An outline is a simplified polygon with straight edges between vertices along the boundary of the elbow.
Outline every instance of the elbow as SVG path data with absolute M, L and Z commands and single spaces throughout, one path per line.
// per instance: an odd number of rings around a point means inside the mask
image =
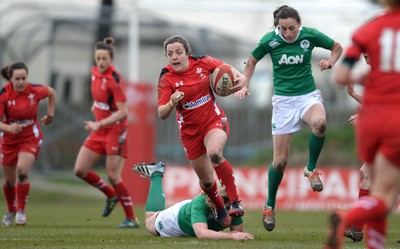
M 163 114 L 164 113 L 158 112 L 158 115 L 161 120 L 165 120 L 168 116 Z
M 127 118 L 128 114 L 127 110 L 126 109 L 122 111 L 121 114 L 121 119 Z

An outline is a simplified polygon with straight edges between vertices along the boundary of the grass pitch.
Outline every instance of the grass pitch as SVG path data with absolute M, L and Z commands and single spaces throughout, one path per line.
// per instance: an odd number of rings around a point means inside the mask
M 245 248 L 313 249 L 323 247 L 327 229 L 327 213 L 321 212 L 301 212 L 277 211 L 277 224 L 273 232 L 268 232 L 263 228 L 261 220 L 261 209 L 256 211 L 246 210 L 245 220 L 246 230 L 255 235 L 255 240 L 251 241 L 213 240 L 201 240 L 194 238 L 162 238 L 149 235 L 145 229 L 144 222 L 144 207 L 135 207 L 135 211 L 141 222 L 141 229 L 119 229 L 115 226 L 124 220 L 122 208 L 119 204 L 110 216 L 106 218 L 101 217 L 104 201 L 98 198 L 91 198 L 75 195 L 37 190 L 32 190 L 27 209 L 28 224 L 24 226 L 0 227 L 0 248 L 33 248 L 37 249 L 46 248 L 86 248 L 90 249 L 141 248 L 216 248 L 220 249 Z M 396 241 L 400 239 L 400 215 L 390 215 L 388 240 L 385 248 L 400 248 L 400 244 Z M 356 243 L 346 240 L 345 248 L 364 248 L 364 243 Z M 5 206 L 4 196 L 0 196 L 1 214 L 5 211 Z

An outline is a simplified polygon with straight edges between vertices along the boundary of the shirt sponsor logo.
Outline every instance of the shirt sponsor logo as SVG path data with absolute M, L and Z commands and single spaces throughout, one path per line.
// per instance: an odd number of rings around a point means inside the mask
M 303 57 L 304 57 L 303 55 L 289 56 L 285 55 L 287 54 L 283 54 L 279 61 L 278 60 L 279 65 L 285 64 L 287 65 L 291 65 L 296 64 L 303 63 Z
M 279 42 L 275 39 L 273 40 L 269 43 L 269 45 L 272 49 L 273 48 L 277 47 L 279 44 Z
M 207 96 L 203 96 L 197 100 L 196 101 L 186 102 L 183 104 L 183 108 L 187 110 L 189 110 L 197 108 L 205 104 L 211 100 L 210 95 L 205 95 Z

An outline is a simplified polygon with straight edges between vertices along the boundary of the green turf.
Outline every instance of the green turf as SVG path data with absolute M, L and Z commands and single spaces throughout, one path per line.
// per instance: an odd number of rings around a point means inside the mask
M 117 206 L 116 210 L 107 218 L 100 217 L 104 202 L 96 198 L 88 198 L 77 196 L 33 190 L 31 194 L 27 209 L 28 224 L 24 226 L 0 227 L 0 248 L 38 248 L 89 248 L 93 249 L 124 248 L 169 248 L 173 249 L 188 248 L 216 248 L 220 249 L 245 248 L 253 248 L 305 249 L 322 248 L 327 229 L 327 213 L 317 212 L 277 212 L 277 224 L 273 232 L 267 232 L 263 227 L 261 221 L 261 210 L 247 211 L 245 218 L 246 230 L 256 235 L 254 241 L 230 241 L 200 240 L 193 238 L 160 238 L 149 235 L 144 228 L 144 207 L 135 207 L 135 211 L 142 223 L 140 229 L 119 229 L 115 227 L 124 220 L 121 206 Z M 400 237 L 400 215 L 390 215 L 390 221 L 387 248 L 400 248 L 396 242 Z M 347 241 L 344 248 L 363 248 L 364 244 Z M 5 207 L 4 197 L 0 196 L 1 210 L 4 211 Z

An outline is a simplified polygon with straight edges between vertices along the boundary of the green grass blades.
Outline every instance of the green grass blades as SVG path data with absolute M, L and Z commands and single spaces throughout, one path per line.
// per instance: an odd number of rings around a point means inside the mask
M 175 249 L 198 248 L 210 248 L 227 249 L 238 248 L 305 249 L 322 249 L 327 231 L 328 214 L 324 212 L 305 212 L 279 211 L 279 206 L 276 215 L 277 222 L 274 232 L 268 232 L 263 228 L 261 206 L 259 210 L 246 210 L 245 219 L 246 230 L 256 235 L 254 241 L 233 241 L 201 240 L 194 238 L 163 238 L 152 236 L 145 231 L 144 208 L 135 206 L 135 211 L 141 223 L 141 227 L 137 229 L 118 229 L 117 227 L 124 219 L 123 211 L 119 204 L 109 217 L 103 218 L 101 214 L 105 200 L 99 199 L 101 195 L 90 198 L 76 195 L 58 194 L 33 190 L 26 210 L 28 224 L 24 226 L 0 227 L 0 248 L 16 248 L 21 249 L 26 248 L 45 249 L 43 248 L 82 249 L 151 248 L 171 248 Z M 386 248 L 400 248 L 396 241 L 400 239 L 400 215 L 391 214 L 389 222 L 389 230 Z M 364 242 L 356 243 L 346 239 L 345 248 L 364 248 Z M 0 198 L 2 216 L 6 207 L 3 194 Z

